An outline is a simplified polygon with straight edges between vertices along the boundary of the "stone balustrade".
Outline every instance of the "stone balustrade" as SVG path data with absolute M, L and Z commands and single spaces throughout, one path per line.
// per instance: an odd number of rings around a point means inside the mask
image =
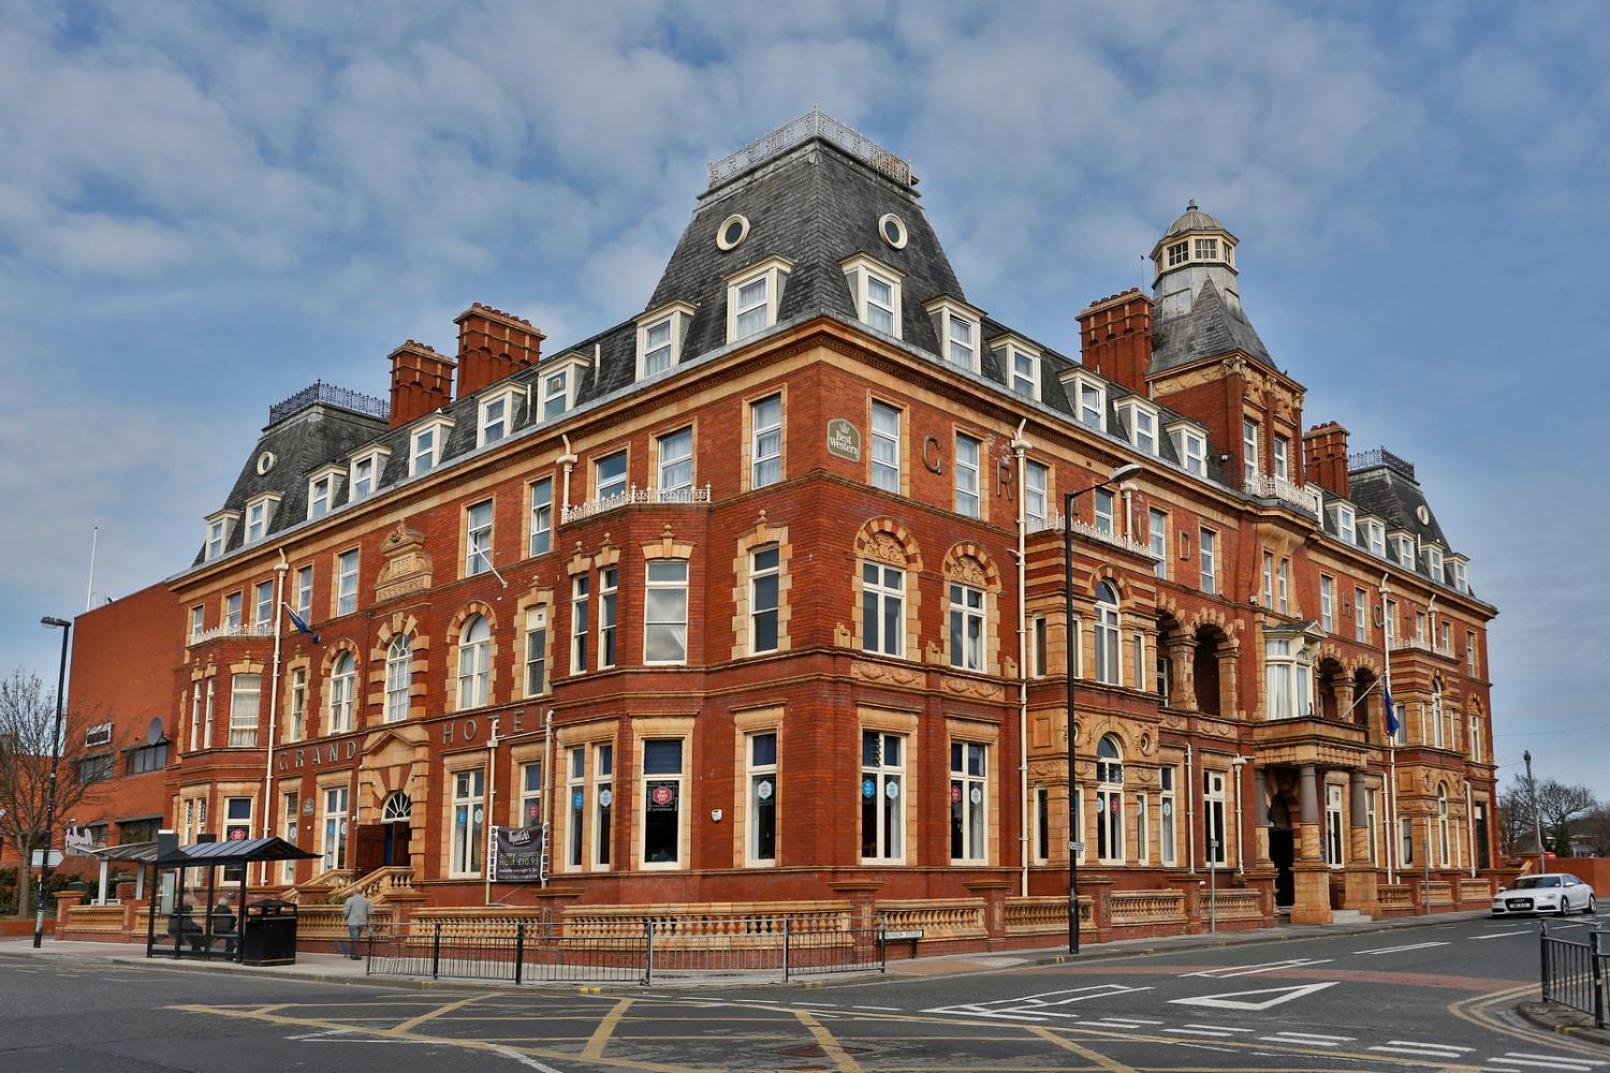
M 1126 890 L 1112 891 L 1109 895 L 1109 920 L 1113 927 L 1182 924 L 1186 923 L 1185 896 L 1183 891 L 1173 889 L 1169 890 Z
M 984 917 L 984 899 L 918 899 L 878 902 L 877 910 L 888 931 L 922 931 L 924 940 L 984 938 L 987 934 Z
M 1377 890 L 1379 903 L 1383 909 L 1390 910 L 1394 909 L 1405 910 L 1412 909 L 1414 905 L 1412 889 L 1409 884 L 1379 884 Z

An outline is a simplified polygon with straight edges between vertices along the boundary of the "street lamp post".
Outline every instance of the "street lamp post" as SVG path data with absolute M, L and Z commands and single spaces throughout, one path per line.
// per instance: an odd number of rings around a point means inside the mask
M 1070 955 L 1079 953 L 1079 929 L 1077 891 L 1077 858 L 1079 839 L 1074 825 L 1076 812 L 1076 782 L 1075 775 L 1076 731 L 1075 696 L 1076 670 L 1075 661 L 1076 643 L 1073 607 L 1073 508 L 1077 496 L 1116 484 L 1140 472 L 1141 466 L 1131 463 L 1117 467 L 1105 480 L 1080 490 L 1065 493 L 1063 528 L 1065 614 L 1065 651 L 1067 760 L 1066 767 L 1068 834 L 1068 946 Z
M 1523 754 L 1526 771 L 1533 822 L 1535 846 L 1539 859 L 1539 871 L 1543 871 L 1545 850 L 1542 838 L 1541 817 L 1538 805 L 1537 787 L 1532 769 L 1532 757 L 1530 751 L 1526 750 Z
M 46 888 L 50 871 L 50 853 L 54 839 L 53 835 L 61 738 L 65 676 L 71 621 L 47 616 L 41 619 L 41 624 L 47 628 L 58 628 L 62 630 L 62 643 L 51 748 L 51 763 L 48 780 L 45 825 L 45 844 L 42 854 L 38 885 L 35 928 L 33 936 L 33 948 L 41 948 L 44 923 L 44 908 Z

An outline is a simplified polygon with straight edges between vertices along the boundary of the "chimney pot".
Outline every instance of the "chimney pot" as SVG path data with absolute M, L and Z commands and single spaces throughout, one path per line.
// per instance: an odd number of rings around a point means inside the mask
M 391 352 L 390 426 L 394 428 L 407 424 L 451 402 L 453 373 L 456 363 L 427 345 L 409 339 Z
M 454 320 L 459 327 L 458 346 L 458 397 L 469 395 L 521 369 L 537 364 L 540 359 L 540 347 L 545 335 L 528 320 L 480 303 L 474 303 Z

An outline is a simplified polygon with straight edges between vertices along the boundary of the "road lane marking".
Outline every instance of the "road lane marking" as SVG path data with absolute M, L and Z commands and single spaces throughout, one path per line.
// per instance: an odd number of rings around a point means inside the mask
M 1169 1000 L 1171 1004 L 1175 1004 L 1254 1011 L 1261 1011 L 1336 986 L 1337 981 L 1324 982 L 1286 987 L 1259 989 Z M 1255 1001 L 1250 996 L 1274 996 Z
M 1290 1045 L 1313 1046 L 1328 1048 L 1335 1048 L 1348 1038 L 1340 1040 L 1306 1037 L 1291 1033 L 1277 1033 L 1273 1035 L 1258 1037 L 1263 1041 Z
M 1527 929 L 1522 930 L 1508 931 L 1476 936 L 1471 937 L 1473 941 L 1478 941 L 1516 935 L 1521 935 L 1536 934 Z
M 1138 1073 L 1135 1069 L 1115 1059 L 1091 1049 L 1048 1029 L 1033 1026 L 1029 1031 L 1045 1040 L 1092 1062 L 1110 1073 Z
M 882 1011 L 898 1012 L 902 1008 L 896 1007 L 872 1005 L 856 1005 L 850 1008 L 856 1009 Z
M 598 1023 L 581 1054 L 581 1058 L 586 1061 L 592 1061 L 602 1057 L 604 1050 L 616 1029 L 622 1017 L 635 1001 L 630 998 L 622 998 L 615 1005 Z
M 1437 1058 L 1448 1060 L 1455 1060 L 1471 1052 L 1473 1048 L 1413 1041 L 1392 1040 L 1383 1045 L 1375 1045 L 1368 1048 L 1371 1052 L 1388 1053 Z
M 474 995 L 437 1007 L 397 1025 L 394 1030 L 399 1033 L 408 1032 L 420 1025 L 443 1015 L 490 997 L 486 994 Z
M 1297 958 L 1267 963 L 1260 963 L 1249 966 L 1230 966 L 1181 974 L 1179 978 L 1201 977 L 1210 978 L 1225 978 L 1279 971 L 1283 969 L 1314 966 L 1331 962 L 1333 959 L 1315 959 Z
M 1357 951 L 1352 952 L 1356 955 L 1376 955 L 1390 953 L 1403 952 L 1449 945 L 1448 941 L 1429 941 L 1415 944 L 1411 944 Z
M 1173 1034 L 1199 1036 L 1207 1036 L 1213 1038 L 1233 1038 L 1234 1032 L 1227 1029 L 1197 1027 L 1191 1028 L 1176 1028 L 1165 1028 L 1164 1033 Z
M 825 1057 L 831 1059 L 840 1073 L 862 1073 L 862 1067 L 850 1056 L 832 1033 L 826 1028 L 807 1010 L 795 1009 L 793 1014 L 810 1032 Z
M 1528 1067 L 1541 1067 L 1547 1070 L 1578 1070 L 1582 1073 L 1605 1064 L 1596 1058 L 1570 1058 L 1549 1054 L 1532 1054 L 1526 1050 L 1510 1050 L 1501 1058 L 1488 1058 L 1488 1065 L 1528 1065 Z

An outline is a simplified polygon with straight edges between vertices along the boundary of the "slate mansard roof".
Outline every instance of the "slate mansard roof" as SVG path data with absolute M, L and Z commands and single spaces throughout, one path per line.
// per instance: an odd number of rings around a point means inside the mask
M 740 154 L 711 166 L 711 184 L 699 201 L 643 311 L 680 301 L 693 306 L 677 366 L 650 379 L 672 377 L 731 346 L 726 340 L 728 282 L 733 275 L 774 256 L 791 262 L 772 333 L 823 316 L 872 332 L 860 319 L 841 263 L 861 253 L 901 273 L 901 338 L 887 341 L 934 361 L 943 352 L 933 319 L 923 307 L 940 296 L 967 303 L 968 297 L 922 207 L 907 164 L 818 113 L 804 135 L 774 144 L 800 120 L 755 143 L 766 148 L 751 161 Z M 389 428 L 381 399 L 353 405 L 344 394 L 309 390 L 276 407 L 222 507 L 241 513 L 224 554 L 242 548 L 247 501 L 269 492 L 281 497 L 269 529 L 270 537 L 306 523 L 309 475 L 377 447 L 389 452 L 376 486 L 385 490 L 407 481 L 411 433 L 420 423 Z M 443 415 L 454 422 L 439 455 L 438 472 L 477 452 L 478 400 L 509 385 L 533 386 L 559 361 L 578 355 L 588 363 L 567 416 L 638 387 L 636 314 L 592 336 L 543 356 L 540 363 L 450 403 L 421 421 Z M 1107 438 L 1128 444 L 1119 409 L 1135 393 L 986 315 L 981 318 L 980 388 L 1074 420 L 1075 412 L 1059 378 L 1075 368 L 1107 387 Z M 1274 363 L 1248 319 L 1208 281 L 1188 313 L 1160 320 L 1155 330 L 1153 370 L 1236 349 L 1271 367 Z M 1008 333 L 1041 350 L 1039 400 L 1011 395 L 997 344 Z M 531 433 L 542 424 L 521 393 L 516 395 L 509 439 Z M 722 250 L 715 235 L 733 214 L 749 220 L 749 234 L 734 249 Z M 879 220 L 890 212 L 904 223 L 907 241 L 897 250 L 880 236 Z M 1209 445 L 1207 479 L 1238 496 L 1242 490 L 1222 470 L 1217 451 Z M 1164 429 L 1177 422 L 1201 424 L 1148 398 Z M 1183 469 L 1170 437 L 1159 436 L 1159 455 L 1166 462 Z M 1196 209 L 1190 226 L 1220 226 Z M 265 450 L 275 458 L 265 474 L 258 463 Z M 1359 502 L 1360 510 L 1388 517 L 1380 507 Z M 1376 484 L 1366 478 L 1361 489 L 1374 496 Z

